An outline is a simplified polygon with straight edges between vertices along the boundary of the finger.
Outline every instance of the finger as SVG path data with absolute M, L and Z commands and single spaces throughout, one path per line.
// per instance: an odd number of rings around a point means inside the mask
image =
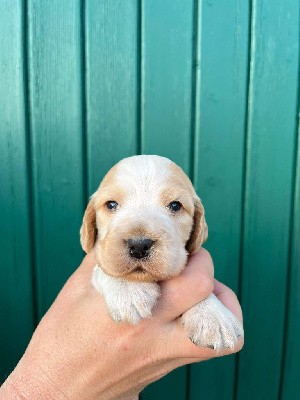
M 214 350 L 209 348 L 202 348 L 197 346 L 191 342 L 190 343 L 187 349 L 188 356 L 181 358 L 181 365 L 184 365 L 209 360 L 209 359 L 231 355 L 240 351 L 243 347 L 244 342 L 243 338 L 239 338 L 238 341 L 233 349 Z
M 244 342 L 243 336 L 239 338 L 233 349 L 229 348 L 225 348 L 217 350 L 206 347 L 201 347 L 193 343 L 189 338 L 181 322 L 180 318 L 175 321 L 172 321 L 169 325 L 171 329 L 173 348 L 174 352 L 174 345 L 176 345 L 175 350 L 175 356 L 182 359 L 183 363 L 182 365 L 194 362 L 204 361 L 212 358 L 219 357 L 232 354 L 237 352 L 241 350 L 243 346 Z
M 176 338 L 175 343 L 179 343 L 178 349 L 181 356 L 184 354 L 183 362 L 188 363 L 206 360 L 214 357 L 218 357 L 231 354 L 240 351 L 244 343 L 244 338 L 240 337 L 235 345 L 233 349 L 228 349 L 216 350 L 208 348 L 200 347 L 191 342 L 188 337 L 183 326 L 180 317 L 172 323 Z M 241 308 L 235 293 L 225 285 L 215 279 L 214 280 L 214 293 L 223 304 L 242 322 L 243 318 Z
M 193 306 L 209 296 L 213 289 L 213 276 L 214 272 L 213 267 L 213 263 L 210 254 L 205 249 L 201 248 L 199 252 L 190 257 L 186 266 L 182 273 L 178 276 L 160 283 L 161 291 L 161 295 L 155 308 L 153 311 L 153 316 L 166 320 L 173 320 L 182 314 Z
M 243 322 L 242 310 L 236 295 L 231 289 L 222 283 L 215 279 L 214 280 L 214 289 L 213 291 L 217 298 L 242 322 Z
M 238 352 L 242 349 L 244 344 L 244 340 L 243 337 L 239 337 L 239 338 L 233 349 L 229 348 L 227 348 L 219 350 L 212 349 L 204 347 L 200 347 L 194 344 L 193 344 L 190 340 L 188 345 L 187 346 L 187 350 L 188 357 L 186 357 L 187 362 L 186 360 L 185 364 L 202 361 L 208 360 L 212 358 L 220 357 L 233 354 Z

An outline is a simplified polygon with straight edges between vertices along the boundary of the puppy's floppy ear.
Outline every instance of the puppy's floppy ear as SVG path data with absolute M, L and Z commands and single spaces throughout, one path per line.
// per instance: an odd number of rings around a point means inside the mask
M 206 240 L 208 235 L 208 229 L 207 224 L 205 218 L 205 213 L 204 208 L 199 197 L 195 195 L 194 202 L 195 207 L 194 214 L 194 218 L 192 231 L 189 239 L 186 246 L 187 251 L 190 255 L 196 252 Z
M 94 202 L 93 195 L 85 211 L 82 224 L 80 231 L 80 240 L 83 250 L 87 253 L 91 251 L 94 246 L 96 239 L 97 232 L 96 225 L 96 213 L 94 205 Z

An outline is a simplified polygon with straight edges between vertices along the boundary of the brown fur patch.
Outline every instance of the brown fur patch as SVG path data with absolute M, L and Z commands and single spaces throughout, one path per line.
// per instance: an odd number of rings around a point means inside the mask
M 191 254 L 199 248 L 207 236 L 207 230 L 202 203 L 196 194 L 191 182 L 182 169 L 170 161 L 166 163 L 166 159 L 156 156 L 141 156 L 122 160 L 107 173 L 90 202 L 85 213 L 81 230 L 81 243 L 85 251 L 90 251 L 95 244 L 95 251 L 97 262 L 107 274 L 129 280 L 150 282 L 151 281 L 163 280 L 180 273 L 186 262 L 187 251 Z M 137 236 L 142 236 L 156 241 L 149 257 L 140 260 L 130 257 L 127 243 L 128 239 Z M 171 201 L 179 201 L 184 207 L 177 212 L 172 214 L 167 206 Z M 106 201 L 115 201 L 120 205 L 116 211 L 109 211 L 106 206 Z M 143 267 L 143 272 L 135 271 L 139 266 Z

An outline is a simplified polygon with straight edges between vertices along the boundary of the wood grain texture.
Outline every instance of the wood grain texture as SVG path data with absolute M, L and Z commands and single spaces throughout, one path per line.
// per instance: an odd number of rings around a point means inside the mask
M 296 127 L 299 42 L 299 3 L 290 0 L 283 2 L 279 1 L 267 2 L 253 1 L 250 89 L 249 96 L 249 111 L 245 208 L 242 284 L 242 303 L 244 314 L 246 338 L 246 345 L 239 358 L 237 399 L 278 399 L 283 345 L 283 334 L 285 315 L 286 285 L 288 264 L 289 241 L 294 149 Z
M 88 171 L 88 189 L 89 195 L 95 191 L 107 170 L 114 164 L 122 158 L 135 154 L 138 148 L 138 74 L 138 9 L 137 2 L 133 0 L 125 1 L 86 0 L 86 37 L 87 111 L 87 149 Z
M 23 69 L 24 61 L 24 9 L 20 1 L 0 1 L 0 36 L 1 40 L 0 63 L 0 139 L 1 157 L 0 180 L 1 184 L 0 197 L 1 222 L 0 227 L 0 352 L 0 384 L 8 374 L 9 374 L 24 351 L 34 327 L 33 295 L 30 242 L 30 212 L 27 163 L 25 93 Z
M 192 126 L 191 117 L 193 108 L 192 92 L 193 37 L 194 23 L 193 14 L 194 6 L 192 1 L 169 0 L 165 1 L 153 0 L 144 0 L 142 4 L 142 43 L 141 47 L 142 61 L 142 69 L 141 73 L 142 83 L 142 103 L 141 116 L 142 152 L 148 154 L 156 154 L 170 158 L 182 167 L 189 175 L 191 171 L 190 166 L 191 130 Z M 188 384 L 187 367 L 183 367 L 176 370 L 159 381 L 149 386 L 143 393 L 143 399 L 164 398 L 171 398 L 175 400 L 185 399 Z
M 67 0 L 62 2 L 58 0 L 48 1 L 29 0 L 28 5 L 29 33 L 29 54 L 31 125 L 31 140 L 35 211 L 34 215 L 35 227 L 35 245 L 38 293 L 38 312 L 41 317 L 49 306 L 67 278 L 77 266 L 81 258 L 81 251 L 79 243 L 79 232 L 83 209 L 82 178 L 82 117 L 81 92 L 80 1 Z
M 142 4 L 142 44 L 141 48 L 142 56 L 142 144 L 143 151 L 152 154 L 159 154 L 170 158 L 183 167 L 186 172 L 190 173 L 190 162 L 192 99 L 193 29 L 193 13 L 194 5 L 192 0 L 182 1 L 167 0 L 163 1 L 155 0 L 144 0 Z
M 205 207 L 209 230 L 208 241 L 204 246 L 211 252 L 215 265 L 215 277 L 238 292 L 239 275 L 243 181 L 244 142 L 247 106 L 247 88 L 249 17 L 249 6 L 247 2 L 239 0 L 227 2 L 212 1 L 199 3 L 198 18 L 197 83 L 195 146 L 195 185 Z M 231 356 L 191 366 L 190 383 L 190 399 L 232 399 L 234 395 L 235 377 L 235 357 Z M 216 375 L 218 380 L 216 385 Z
M 285 340 L 282 368 L 282 381 L 281 400 L 290 400 L 297 399 L 300 389 L 299 371 L 300 345 L 298 340 L 300 329 L 300 139 L 300 126 L 298 123 L 298 147 L 296 163 L 295 180 L 294 195 L 294 204 L 292 217 L 293 217 L 291 236 L 291 244 L 290 273 L 288 285 L 287 332 Z
M 190 175 L 205 206 L 209 230 L 209 239 L 206 245 L 214 257 L 216 277 L 240 293 L 244 312 L 246 338 L 244 349 L 237 358 L 233 356 L 178 369 L 142 392 L 142 399 L 203 400 L 295 400 L 299 398 L 300 264 L 300 177 L 299 116 L 299 0 L 274 1 L 160 0 L 0 0 L 0 213 L 0 383 L 13 368 L 28 342 L 37 318 L 42 316 L 67 278 L 80 262 L 82 254 L 79 242 L 79 230 L 87 196 L 94 192 L 107 170 L 121 158 L 138 153 L 156 153 L 173 159 Z

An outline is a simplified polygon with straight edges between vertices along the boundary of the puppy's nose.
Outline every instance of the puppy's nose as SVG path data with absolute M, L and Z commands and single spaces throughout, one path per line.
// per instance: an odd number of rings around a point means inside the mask
M 154 243 L 154 241 L 149 238 L 145 237 L 136 237 L 128 239 L 127 244 L 129 249 L 129 253 L 131 257 L 138 259 L 140 259 L 144 258 L 148 256 L 151 248 Z

